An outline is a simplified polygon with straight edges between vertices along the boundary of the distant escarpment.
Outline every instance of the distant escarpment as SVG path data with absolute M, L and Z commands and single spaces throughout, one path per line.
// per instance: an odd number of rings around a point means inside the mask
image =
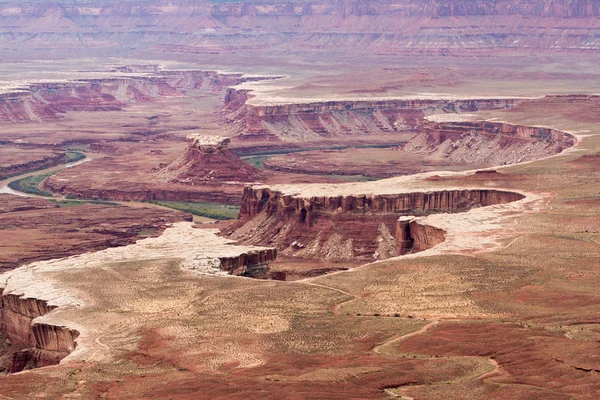
M 49 152 L 46 154 L 36 158 L 10 162 L 5 162 L 4 165 L 0 164 L 0 180 L 30 172 L 55 166 L 67 162 L 67 154 L 63 152 Z M 13 151 L 16 153 L 23 150 L 15 147 L 8 148 L 8 146 L 4 149 Z M 0 160 L 1 163 L 4 160 Z
M 75 339 L 79 336 L 79 331 L 65 327 L 36 322 L 34 320 L 52 311 L 55 307 L 49 305 L 44 301 L 13 294 L 4 294 L 0 287 L 0 330 L 10 344 L 2 349 L 0 370 L 9 373 L 13 373 L 28 369 L 58 364 L 61 360 L 73 351 L 76 347 Z
M 279 191 L 263 187 L 247 187 L 244 191 L 244 196 L 238 221 L 229 228 L 226 234 L 242 243 L 276 247 L 284 255 L 306 258 L 319 258 L 331 260 L 372 259 L 382 259 L 427 249 L 445 240 L 443 230 L 428 226 L 421 225 L 407 217 L 438 213 L 464 212 L 472 208 L 512 202 L 525 198 L 521 194 L 507 191 L 480 189 L 369 195 L 304 197 L 284 194 Z
M 231 140 L 224 137 L 193 135 L 188 137 L 188 146 L 183 154 L 168 165 L 157 169 L 155 173 L 158 178 L 165 181 L 190 185 L 199 185 L 244 182 L 254 182 L 264 180 L 265 176 L 264 172 L 244 162 L 227 148 Z
M 463 53 L 472 49 L 546 49 L 554 51 L 565 49 L 592 51 L 600 48 L 597 34 L 600 5 L 596 0 L 452 0 L 438 1 L 422 0 L 400 1 L 375 0 L 367 1 L 348 0 L 336 1 L 243 1 L 211 2 L 177 1 L 166 6 L 159 0 L 133 0 L 125 3 L 91 0 L 84 3 L 72 1 L 47 1 L 25 2 L 13 0 L 0 4 L 0 23 L 1 49 L 10 53 L 33 52 L 47 53 L 62 50 L 68 54 L 78 54 L 82 51 L 105 54 L 108 48 L 125 55 L 147 55 L 157 51 L 168 53 L 206 54 L 276 48 L 280 51 L 290 49 L 381 49 L 385 51 L 455 49 Z
M 421 131 L 402 147 L 401 151 L 421 154 L 425 156 L 432 156 L 446 160 L 452 164 L 465 164 L 496 165 L 511 164 L 538 159 L 559 153 L 576 143 L 575 138 L 568 133 L 548 128 L 510 124 L 506 123 L 485 121 L 465 122 L 442 122 L 424 121 Z
M 212 93 L 220 92 L 229 86 L 252 80 L 267 79 L 272 78 L 245 77 L 241 74 L 226 74 L 213 71 L 187 70 L 162 70 L 155 68 L 157 72 L 149 73 L 146 68 L 125 66 L 106 72 L 99 72 L 100 78 L 84 78 L 47 83 L 34 83 L 0 94 L 0 123 L 40 121 L 56 119 L 62 114 L 69 111 L 99 111 L 120 110 L 129 103 L 154 101 L 164 97 L 181 96 L 188 90 L 200 90 Z

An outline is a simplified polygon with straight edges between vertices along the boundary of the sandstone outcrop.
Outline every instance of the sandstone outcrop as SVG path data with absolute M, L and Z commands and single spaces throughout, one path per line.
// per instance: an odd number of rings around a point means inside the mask
M 157 66 L 152 66 L 152 74 L 144 69 L 140 73 L 134 68 L 124 67 L 112 72 L 97 72 L 102 78 L 93 78 L 94 74 L 90 72 L 91 77 L 53 82 L 18 85 L 13 89 L 0 94 L 0 122 L 21 122 L 40 121 L 57 119 L 67 111 L 104 111 L 119 110 L 130 103 L 155 101 L 161 98 L 182 95 L 188 90 L 199 90 L 216 94 L 229 86 L 251 81 L 266 79 L 272 79 L 276 77 L 246 77 L 242 74 L 229 74 L 212 71 L 190 70 L 160 70 Z M 124 72 L 129 75 L 120 75 L 119 72 Z
M 472 208 L 512 202 L 524 198 L 521 194 L 507 191 L 478 189 L 450 190 L 389 194 L 302 197 L 284 193 L 264 187 L 247 187 L 244 191 L 244 197 L 238 221 L 227 230 L 228 235 L 244 243 L 274 246 L 285 255 L 299 257 L 335 260 L 386 258 L 427 249 L 443 241 L 444 232 L 438 228 L 423 226 L 403 216 L 416 216 L 437 213 L 463 212 Z
M 248 140 L 263 139 L 273 136 L 289 141 L 307 141 L 331 138 L 382 135 L 390 135 L 415 131 L 421 127 L 424 116 L 440 113 L 474 112 L 479 110 L 502 109 L 512 107 L 519 103 L 520 99 L 512 98 L 453 100 L 419 99 L 357 99 L 285 104 L 253 104 L 241 101 L 244 97 L 248 99 L 249 94 L 247 90 L 242 90 L 238 93 L 236 88 L 230 88 L 225 98 L 225 110 L 236 109 L 228 118 L 231 123 L 237 124 L 237 128 L 240 133 L 239 138 Z
M 264 172 L 244 162 L 230 151 L 228 147 L 230 140 L 224 137 L 212 136 L 193 135 L 188 137 L 188 146 L 183 154 L 169 165 L 158 170 L 156 174 L 159 179 L 169 182 L 180 183 L 188 185 L 197 185 L 218 184 L 230 182 L 253 182 L 264 180 L 265 176 Z
M 0 288 L 0 328 L 5 334 L 11 345 L 22 350 L 12 353 L 12 361 L 8 367 L 8 373 L 14 373 L 27 369 L 58 364 L 61 360 L 75 349 L 76 345 L 75 339 L 79 336 L 79 331 L 65 327 L 36 322 L 33 320 L 50 312 L 57 307 L 47 305 L 46 301 L 10 294 L 3 294 L 3 288 Z
M 565 149 L 574 145 L 576 141 L 574 137 L 568 133 L 548 128 L 510 124 L 506 123 L 486 121 L 470 122 L 439 122 L 425 120 L 420 132 L 402 147 L 402 151 L 434 156 L 445 159 L 454 164 L 468 164 L 495 165 L 510 164 L 538 159 L 559 153 Z

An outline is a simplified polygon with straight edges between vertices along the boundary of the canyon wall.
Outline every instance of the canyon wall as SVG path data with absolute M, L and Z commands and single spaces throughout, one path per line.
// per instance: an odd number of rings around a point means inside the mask
M 495 165 L 510 164 L 538 159 L 559 153 L 576 143 L 575 138 L 568 133 L 549 128 L 519 125 L 499 122 L 481 121 L 455 122 L 438 122 L 425 120 L 418 134 L 407 143 L 401 147 L 401 151 L 434 156 L 446 159 L 453 164 L 466 164 Z
M 154 101 L 160 98 L 172 96 L 181 96 L 188 90 L 200 90 L 212 93 L 219 93 L 227 87 L 248 81 L 274 78 L 245 77 L 241 74 L 229 74 L 212 71 L 186 70 L 160 70 L 150 73 L 146 72 L 149 67 L 156 67 L 151 65 L 134 67 L 125 66 L 106 72 L 98 72 L 103 78 L 85 78 L 47 83 L 34 83 L 0 94 L 0 122 L 25 122 L 50 120 L 59 118 L 60 114 L 70 111 L 96 111 L 119 110 L 129 103 Z M 120 76 L 121 73 L 131 74 Z M 107 76 L 114 73 L 115 77 Z
M 36 52 L 45 53 L 61 50 L 65 53 L 76 54 L 82 51 L 101 54 L 108 49 L 128 54 L 146 55 L 150 52 L 212 54 L 245 50 L 266 49 L 284 45 L 290 48 L 313 49 L 365 48 L 370 49 L 454 49 L 461 50 L 498 48 L 595 51 L 600 48 L 597 32 L 599 26 L 600 6 L 596 0 L 449 0 L 441 1 L 419 0 L 390 0 L 296 1 L 291 2 L 263 1 L 216 2 L 186 0 L 170 2 L 133 0 L 124 2 L 91 0 L 83 3 L 68 0 L 28 2 L 10 1 L 0 2 L 0 49 L 12 53 Z
M 239 220 L 225 231 L 232 238 L 246 244 L 274 246 L 283 254 L 297 257 L 336 260 L 387 258 L 429 248 L 443 241 L 444 231 L 435 228 L 422 226 L 413 220 L 398 217 L 425 215 L 433 213 L 463 212 L 472 208 L 512 202 L 524 198 L 521 194 L 505 191 L 481 189 L 469 190 L 448 190 L 433 192 L 419 192 L 384 195 L 327 196 L 305 198 L 289 195 L 263 187 L 245 187 Z
M 149 188 L 142 184 L 126 183 L 120 188 L 89 187 L 89 182 L 80 181 L 72 182 L 59 181 L 60 175 L 56 174 L 43 181 L 41 187 L 46 190 L 61 195 L 76 199 L 108 200 L 121 201 L 137 201 L 141 202 L 162 201 L 208 202 L 239 205 L 242 199 L 241 186 L 233 185 L 195 186 L 182 187 L 181 185 L 174 185 L 164 188 Z
M 61 360 L 74 350 L 76 346 L 75 340 L 79 335 L 78 331 L 64 327 L 33 322 L 35 319 L 53 311 L 56 307 L 50 306 L 44 301 L 11 294 L 4 294 L 0 287 L 0 328 L 5 334 L 7 339 L 18 351 L 12 353 L 12 360 L 7 372 L 13 373 L 32 368 L 58 364 Z
M 23 174 L 29 172 L 47 168 L 67 162 L 67 158 L 65 153 L 55 152 L 41 158 L 24 162 L 15 163 L 7 165 L 0 165 L 0 180 L 6 179 L 6 178 Z M 13 148 L 15 152 L 19 151 L 21 149 Z
M 389 135 L 412 132 L 419 129 L 425 116 L 440 113 L 476 112 L 480 110 L 503 109 L 515 106 L 521 100 L 513 98 L 456 100 L 400 99 L 329 101 L 305 103 L 278 104 L 274 105 L 248 104 L 251 95 L 248 91 L 229 88 L 225 97 L 225 108 L 228 122 L 237 126 L 237 131 L 241 134 L 236 138 L 249 140 L 273 137 L 285 140 L 308 141 L 324 138 L 349 137 L 377 135 Z

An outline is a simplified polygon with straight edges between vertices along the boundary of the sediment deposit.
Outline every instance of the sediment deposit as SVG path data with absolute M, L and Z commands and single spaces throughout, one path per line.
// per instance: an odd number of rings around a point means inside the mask
M 100 344 L 85 339 L 85 329 L 73 321 L 63 321 L 53 311 L 61 307 L 81 307 L 85 304 L 77 295 L 55 285 L 51 275 L 61 271 L 100 267 L 109 264 L 118 273 L 118 262 L 160 259 L 179 259 L 182 267 L 200 274 L 210 274 L 215 275 L 265 273 L 269 262 L 276 258 L 276 250 L 272 248 L 245 246 L 236 246 L 233 241 L 215 235 L 219 230 L 195 229 L 190 223 L 180 222 L 167 229 L 161 236 L 138 241 L 134 244 L 66 258 L 33 263 L 0 275 L 0 326 L 13 346 L 26 349 L 15 353 L 9 372 L 17 372 L 25 368 L 56 364 L 77 347 L 80 354 Z M 83 343 L 76 341 L 81 332 Z

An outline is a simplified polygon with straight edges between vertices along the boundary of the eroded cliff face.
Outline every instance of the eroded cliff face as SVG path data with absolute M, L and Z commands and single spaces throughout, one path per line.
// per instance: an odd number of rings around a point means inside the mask
M 76 345 L 75 339 L 80 335 L 78 331 L 65 327 L 36 322 L 33 321 L 57 308 L 50 306 L 44 301 L 13 294 L 4 294 L 0 287 L 0 328 L 4 333 L 7 339 L 17 351 L 11 353 L 9 364 L 4 366 L 9 373 L 19 372 L 25 369 L 48 366 L 57 364 L 75 349 Z
M 44 157 L 24 162 L 0 165 L 0 180 L 33 171 L 48 168 L 66 162 L 67 158 L 65 153 L 55 152 Z M 16 148 L 11 148 L 16 152 L 21 149 Z
M 263 140 L 269 136 L 289 141 L 308 141 L 326 138 L 337 138 L 376 135 L 378 136 L 412 132 L 420 130 L 425 116 L 440 113 L 474 112 L 480 110 L 503 109 L 515 106 L 521 100 L 508 98 L 499 99 L 437 100 L 422 99 L 418 100 L 404 100 L 400 99 L 331 101 L 269 105 L 257 105 L 247 103 L 251 95 L 248 91 L 229 88 L 225 97 L 225 111 L 231 113 L 226 117 L 230 123 L 237 124 L 237 129 L 240 134 L 237 138 L 246 140 L 259 139 Z
M 272 78 L 245 77 L 241 74 L 229 74 L 212 71 L 188 70 L 161 70 L 155 65 L 131 67 L 124 66 L 111 71 L 98 73 L 103 78 L 89 78 L 62 82 L 36 83 L 4 93 L 0 93 L 0 122 L 22 122 L 50 120 L 59 118 L 60 114 L 70 111 L 96 111 L 119 110 L 129 103 L 154 101 L 161 98 L 172 96 L 181 96 L 188 90 L 199 90 L 211 93 L 219 93 L 229 86 L 252 80 L 269 79 Z M 115 77 L 108 76 L 113 73 Z
M 94 52 L 120 48 L 125 55 L 137 50 L 144 55 L 150 50 L 169 53 L 177 52 L 212 54 L 227 51 L 263 49 L 284 45 L 290 48 L 327 49 L 351 48 L 396 49 L 432 49 L 455 48 L 461 50 L 495 48 L 574 49 L 591 50 L 600 48 L 597 33 L 600 5 L 595 0 L 481 0 L 477 1 L 461 0 L 431 1 L 427 0 L 397 1 L 376 0 L 312 1 L 277 2 L 249 1 L 229 2 L 177 1 L 166 4 L 158 0 L 117 2 L 88 1 L 84 4 L 70 1 L 45 1 L 25 3 L 14 0 L 0 4 L 0 32 L 3 49 L 12 52 L 27 51 L 47 52 L 59 49 L 75 54 L 83 49 Z
M 574 145 L 576 141 L 573 136 L 565 132 L 547 128 L 486 121 L 470 122 L 437 122 L 425 120 L 420 132 L 401 148 L 402 151 L 441 157 L 446 159 L 455 164 L 468 164 L 495 165 L 510 164 L 538 159 L 559 153 L 565 149 Z
M 427 249 L 444 240 L 444 231 L 431 227 L 421 226 L 410 218 L 398 218 L 402 216 L 415 216 L 439 213 L 463 212 L 472 208 L 512 202 L 522 199 L 523 195 L 513 192 L 483 189 L 404 193 L 389 195 L 366 195 L 305 198 L 289 195 L 267 188 L 246 187 L 238 221 L 226 232 L 229 236 L 247 244 L 256 244 L 274 246 L 285 255 L 309 258 L 319 258 L 331 260 L 368 259 L 380 259 Z
M 158 178 L 167 182 L 182 183 L 188 185 L 200 185 L 242 182 L 254 182 L 264 180 L 265 176 L 264 172 L 244 162 L 227 148 L 230 142 L 228 138 L 213 136 L 191 135 L 188 139 L 188 146 L 182 155 L 168 165 L 157 169 L 155 173 Z
M 273 248 L 257 250 L 249 251 L 234 257 L 220 257 L 220 269 L 227 272 L 232 275 L 240 275 L 258 278 L 270 278 L 270 273 L 268 264 L 276 259 L 277 255 L 277 249 Z

